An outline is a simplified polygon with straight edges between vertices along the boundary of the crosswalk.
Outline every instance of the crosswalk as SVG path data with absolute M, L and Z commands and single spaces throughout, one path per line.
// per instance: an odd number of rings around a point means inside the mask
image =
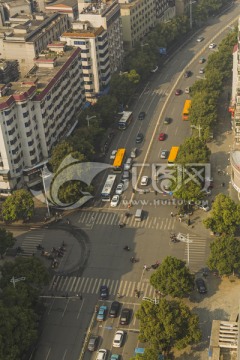
M 84 224 L 88 226 L 100 225 L 104 225 L 117 226 L 121 222 L 125 223 L 128 227 L 139 228 L 144 228 L 160 230 L 174 230 L 175 225 L 176 221 L 176 218 L 168 217 L 164 218 L 159 216 L 149 216 L 140 222 L 135 221 L 135 219 L 133 215 L 127 218 L 124 213 L 108 212 L 93 212 L 87 211 L 85 212 L 81 212 L 79 216 L 78 223 Z
M 191 271 L 199 271 L 200 268 L 202 268 L 204 263 L 205 263 L 207 256 L 206 251 L 207 253 L 207 241 L 206 237 L 201 236 L 193 234 L 189 236 L 190 241 L 189 246 L 186 242 L 184 257 L 186 262 L 188 263 L 188 257 Z
M 64 293 L 68 293 L 69 296 L 73 296 L 79 294 L 99 294 L 99 290 L 101 285 L 108 285 L 110 295 L 116 296 L 119 294 L 124 297 L 135 297 L 135 293 L 134 293 L 136 289 L 141 292 L 141 296 L 154 297 L 155 295 L 155 289 L 151 285 L 147 279 L 144 281 L 139 282 L 120 280 L 114 280 L 103 278 L 98 278 L 67 276 L 61 276 L 55 275 L 53 278 L 48 290 L 50 291 L 54 290 L 55 292 Z
M 37 250 L 36 248 L 38 244 L 42 244 L 45 234 L 45 233 L 42 229 L 38 231 L 37 230 L 31 231 L 29 234 L 25 235 L 25 236 L 21 244 L 21 247 L 23 251 L 22 256 L 24 257 L 28 257 L 33 255 Z

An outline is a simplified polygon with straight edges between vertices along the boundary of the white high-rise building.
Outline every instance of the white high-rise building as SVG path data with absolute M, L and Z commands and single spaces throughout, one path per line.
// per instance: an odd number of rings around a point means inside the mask
M 26 183 L 29 187 L 41 181 L 39 175 L 43 164 L 47 162 L 53 147 L 73 130 L 77 123 L 76 115 L 85 102 L 85 94 L 83 81 L 81 57 L 79 48 L 73 48 L 65 51 L 65 44 L 59 42 L 50 44 L 46 50 L 35 59 L 35 66 L 27 75 L 19 81 L 8 85 L 1 86 L 0 91 L 0 195 L 6 195 L 16 188 L 20 188 Z

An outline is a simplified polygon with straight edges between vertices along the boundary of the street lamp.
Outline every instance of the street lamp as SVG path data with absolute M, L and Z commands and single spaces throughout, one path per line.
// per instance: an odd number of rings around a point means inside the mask
M 196 126 L 195 125 L 191 125 L 191 128 L 197 129 L 199 132 L 199 138 L 201 138 L 201 133 L 202 127 L 200 125 Z
M 48 170 L 46 166 L 45 164 L 41 172 L 42 179 L 44 192 L 45 200 L 47 207 L 47 212 L 49 219 L 50 217 L 50 211 L 48 199 L 47 194 L 46 188 L 45 179 L 49 179 L 51 177 L 51 173 Z M 48 186 L 48 189 L 50 189 L 50 186 Z M 51 180 L 50 181 L 51 183 Z
M 88 124 L 88 128 L 90 124 L 89 121 L 97 117 L 95 116 L 88 117 L 90 116 L 88 115 L 87 114 L 86 120 Z
M 185 237 L 185 235 L 181 233 L 178 233 L 176 238 L 178 239 L 176 240 L 180 240 L 179 241 L 187 243 L 187 256 L 188 254 L 187 263 L 189 267 L 190 259 L 190 245 L 188 244 L 192 243 L 192 241 L 189 237 L 189 235 L 188 233 Z

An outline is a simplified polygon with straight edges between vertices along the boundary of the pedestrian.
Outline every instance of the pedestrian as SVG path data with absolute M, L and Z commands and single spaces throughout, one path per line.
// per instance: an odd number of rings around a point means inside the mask
M 224 182 L 220 185 L 223 187 L 225 187 L 225 183 Z
M 187 224 L 189 227 L 190 225 L 190 219 L 188 219 Z
M 182 220 L 182 219 L 179 215 L 179 221 L 181 224 Z
M 143 269 L 146 270 L 147 269 L 147 265 L 144 265 Z
M 174 215 L 172 211 L 171 213 L 171 217 L 175 216 Z

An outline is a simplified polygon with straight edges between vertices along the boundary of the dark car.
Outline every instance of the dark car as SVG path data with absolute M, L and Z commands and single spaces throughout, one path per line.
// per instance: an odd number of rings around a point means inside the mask
M 108 287 L 106 285 L 102 285 L 100 288 L 100 299 L 104 300 L 108 299 L 109 293 Z
M 99 337 L 95 335 L 91 335 L 88 342 L 88 350 L 91 351 L 95 351 L 98 345 Z
M 182 94 L 182 90 L 180 89 L 176 89 L 175 91 L 175 95 L 178 96 Z
M 196 278 L 196 284 L 198 292 L 201 294 L 207 293 L 207 290 L 205 282 L 202 278 L 198 278 L 197 280 Z
M 138 120 L 144 120 L 144 119 L 146 115 L 147 114 L 143 111 L 141 112 L 140 112 L 138 116 Z
M 115 302 L 112 302 L 109 312 L 109 317 L 114 318 L 116 318 L 118 315 L 120 307 L 120 303 L 117 301 L 113 301 Z
M 192 74 L 192 72 L 188 70 L 188 71 L 185 72 L 184 75 L 185 78 L 189 78 Z
M 120 324 L 123 325 L 128 325 L 130 321 L 131 315 L 131 310 L 127 308 L 124 308 L 121 313 L 120 320 Z
M 164 121 L 164 125 L 165 124 L 167 125 L 171 123 L 172 119 L 169 117 L 165 117 Z
M 136 143 L 141 143 L 142 142 L 144 137 L 142 133 L 138 133 L 136 139 Z

